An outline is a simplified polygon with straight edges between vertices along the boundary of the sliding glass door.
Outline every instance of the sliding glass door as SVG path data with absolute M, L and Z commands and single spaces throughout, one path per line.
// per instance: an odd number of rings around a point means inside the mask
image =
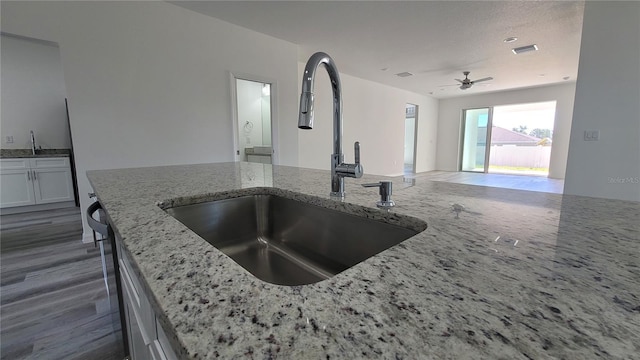
M 489 160 L 488 144 L 491 144 L 490 134 L 487 130 L 491 128 L 492 108 L 480 108 L 476 109 L 468 109 L 463 111 L 463 127 L 462 148 L 461 171 L 480 172 L 487 172 L 488 168 Z

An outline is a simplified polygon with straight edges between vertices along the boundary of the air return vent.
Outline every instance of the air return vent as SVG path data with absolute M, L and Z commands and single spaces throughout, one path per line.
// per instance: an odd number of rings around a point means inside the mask
M 538 49 L 537 45 L 535 44 L 531 44 L 533 45 L 529 45 L 521 47 L 513 48 L 512 51 L 515 54 L 519 54 L 532 51 L 537 51 Z
M 408 72 L 403 72 L 395 74 L 396 76 L 401 77 L 408 77 L 413 75 L 412 73 Z

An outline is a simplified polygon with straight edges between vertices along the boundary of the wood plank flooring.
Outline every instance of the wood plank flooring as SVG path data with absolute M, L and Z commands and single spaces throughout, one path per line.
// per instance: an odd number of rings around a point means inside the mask
M 71 359 L 122 360 L 123 356 L 119 327 L 114 328 L 112 319 L 117 318 L 117 306 L 109 306 L 113 303 L 117 304 L 117 297 L 107 295 L 101 266 L 100 251 L 91 244 L 82 244 L 82 225 L 79 208 L 70 208 L 31 213 L 0 216 L 0 359 Z

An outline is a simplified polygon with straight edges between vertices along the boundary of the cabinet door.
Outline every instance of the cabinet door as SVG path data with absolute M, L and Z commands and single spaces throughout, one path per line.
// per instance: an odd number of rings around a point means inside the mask
M 131 302 L 131 299 L 125 291 L 123 292 L 125 312 L 127 320 L 126 326 L 128 331 L 130 356 L 132 360 L 146 360 L 150 358 L 150 350 L 145 341 L 142 331 Z
M 19 206 L 31 205 L 35 204 L 35 199 L 33 185 L 31 177 L 31 173 L 29 169 L 3 170 L 0 171 L 0 207 L 3 208 Z
M 153 344 L 159 348 L 158 352 L 162 354 L 161 359 L 166 360 L 177 360 L 177 357 L 174 352 L 162 327 L 156 316 L 157 341 L 157 344 Z
M 151 360 L 168 360 L 158 340 L 154 340 L 150 345 L 149 347 L 151 356 Z
M 74 201 L 74 197 L 71 173 L 70 168 L 66 167 L 67 168 L 41 168 L 32 170 L 32 176 L 35 180 L 34 185 L 35 198 L 37 203 L 49 203 L 67 201 Z

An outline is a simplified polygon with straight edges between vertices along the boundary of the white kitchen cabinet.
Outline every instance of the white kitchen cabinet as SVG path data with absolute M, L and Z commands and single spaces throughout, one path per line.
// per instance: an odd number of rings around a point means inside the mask
M 127 328 L 130 356 L 131 359 L 149 359 L 150 352 L 144 335 L 143 334 L 143 328 L 133 307 L 131 299 L 127 291 L 123 290 L 123 301 L 126 319 L 128 323 Z
M 143 291 L 140 281 L 132 270 L 132 266 L 129 259 L 122 249 L 121 240 L 116 236 L 117 251 L 124 307 L 127 324 L 123 324 L 127 331 L 128 336 L 130 357 L 133 360 L 176 360 L 177 358 L 170 346 L 161 325 L 160 325 L 148 299 Z
M 74 193 L 69 158 L 60 157 L 58 158 L 30 158 L 0 159 L 0 207 L 2 208 L 69 201 L 74 201 Z
M 35 204 L 35 198 L 31 176 L 31 172 L 29 159 L 0 159 L 0 208 L 9 207 L 31 205 Z

